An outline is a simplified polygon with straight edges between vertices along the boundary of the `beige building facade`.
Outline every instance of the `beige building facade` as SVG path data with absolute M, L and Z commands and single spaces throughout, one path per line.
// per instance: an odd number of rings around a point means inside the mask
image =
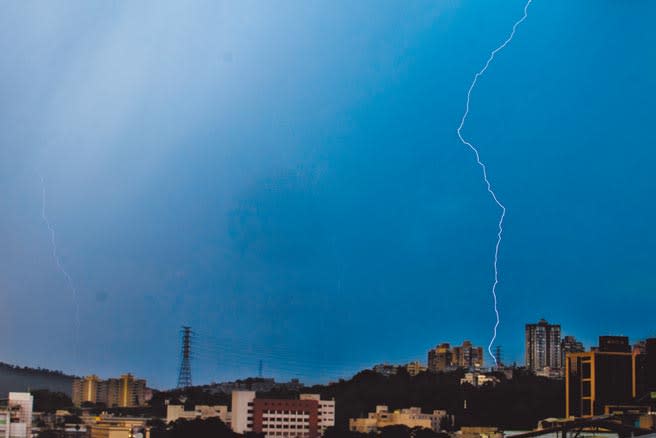
M 189 420 L 214 418 L 218 418 L 225 423 L 229 423 L 228 407 L 224 405 L 216 405 L 212 406 L 206 405 L 196 405 L 194 410 L 186 411 L 183 405 L 167 405 L 167 413 L 166 422 L 169 423 L 174 422 L 180 419 Z
M 436 432 L 440 430 L 440 426 L 442 419 L 448 414 L 443 410 L 436 410 L 430 414 L 422 413 L 420 408 L 414 407 L 390 411 L 387 406 L 380 405 L 376 407 L 376 411 L 368 414 L 367 418 L 353 418 L 349 420 L 349 430 L 353 432 L 368 433 L 375 433 L 386 427 L 391 426 L 402 425 L 411 428 L 419 427 L 430 429 Z
M 105 380 L 100 379 L 98 376 L 92 375 L 79 379 L 74 379 L 72 386 L 72 399 L 75 406 L 80 406 L 84 403 L 101 403 L 108 407 L 136 407 L 145 405 L 146 401 L 146 381 L 142 379 L 136 379 L 133 375 L 128 373 L 123 375 L 119 378 L 112 378 Z

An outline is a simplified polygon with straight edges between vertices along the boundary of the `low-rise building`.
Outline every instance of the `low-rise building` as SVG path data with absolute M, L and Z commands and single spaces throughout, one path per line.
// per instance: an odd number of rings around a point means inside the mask
M 455 436 L 458 438 L 503 438 L 504 436 L 503 432 L 498 430 L 498 428 L 494 427 L 461 427 L 460 431 L 456 432 Z
M 561 368 L 557 368 L 545 367 L 540 370 L 535 371 L 535 375 L 540 377 L 544 377 L 552 379 L 562 379 L 564 376 L 564 370 Z
M 230 414 L 231 427 L 234 432 L 242 434 L 248 432 L 263 433 L 265 437 L 297 437 L 316 438 L 322 436 L 326 428 L 334 425 L 335 404 L 333 400 L 321 400 L 318 394 L 301 394 L 298 399 L 257 399 L 255 391 L 232 391 L 232 410 Z
M 465 374 L 464 378 L 461 378 L 460 383 L 463 384 L 469 384 L 476 387 L 487 385 L 495 385 L 500 383 L 500 379 L 495 376 L 477 372 L 470 372 Z
M 420 408 L 414 407 L 396 410 L 390 412 L 387 406 L 383 405 L 378 405 L 375 412 L 370 412 L 366 418 L 353 418 L 349 419 L 349 430 L 353 432 L 366 433 L 376 433 L 385 427 L 398 425 L 402 425 L 411 428 L 419 427 L 439 431 L 442 420 L 448 414 L 443 410 L 436 410 L 431 414 L 422 413 Z
M 8 397 L 7 404 L 0 413 L 0 436 L 9 436 L 12 438 L 31 438 L 32 434 L 32 421 L 33 397 L 30 393 L 14 392 L 10 392 Z M 10 429 L 7 431 L 7 426 Z
M 319 435 L 323 436 L 327 428 L 335 426 L 335 402 L 333 399 L 329 400 L 322 400 L 318 394 L 299 394 L 299 400 L 316 400 L 318 403 L 318 419 Z
M 205 405 L 196 405 L 193 410 L 187 411 L 183 405 L 173 405 L 169 404 L 167 407 L 167 413 L 166 422 L 169 423 L 177 421 L 179 419 L 189 420 L 214 418 L 218 418 L 226 424 L 228 421 L 228 407 L 224 405 L 217 405 L 213 406 Z
M 89 438 L 150 438 L 150 429 L 147 427 L 146 418 L 136 417 L 122 417 L 103 416 L 99 417 L 91 417 L 83 418 L 89 432 Z
M 381 364 L 378 364 L 373 367 L 373 371 L 377 373 L 388 377 L 397 374 L 399 366 L 385 363 Z
M 414 362 L 407 363 L 404 367 L 407 372 L 410 376 L 415 376 L 422 372 L 425 372 L 428 368 L 422 364 L 418 361 L 412 361 Z

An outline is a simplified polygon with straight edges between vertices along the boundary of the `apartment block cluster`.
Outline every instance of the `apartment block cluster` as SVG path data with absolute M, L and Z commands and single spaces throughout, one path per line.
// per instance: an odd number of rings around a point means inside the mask
M 386 376 L 396 375 L 400 369 L 404 369 L 410 376 L 415 376 L 418 374 L 427 370 L 427 367 L 422 364 L 418 361 L 413 361 L 403 365 L 395 365 L 386 363 L 378 364 L 373 367 L 373 371 L 379 374 Z
M 72 400 L 75 406 L 79 407 L 85 404 L 95 405 L 100 404 L 106 407 L 135 407 L 144 406 L 150 397 L 151 393 L 146 384 L 146 380 L 142 379 L 136 379 L 133 375 L 128 373 L 123 375 L 118 378 L 111 378 L 104 380 L 95 375 L 87 376 L 83 378 L 74 379 L 72 386 Z
M 182 405 L 167 405 L 167 423 L 183 419 L 190 420 L 217 417 L 230 426 L 235 433 L 243 434 L 251 432 L 262 433 L 267 437 L 293 437 L 316 438 L 322 436 L 327 428 L 335 425 L 335 400 L 322 400 L 318 394 L 300 394 L 298 399 L 277 399 L 257 398 L 255 391 L 233 391 L 231 397 L 231 411 L 226 405 L 208 406 L 198 405 L 194 410 L 186 411 Z
M 479 369 L 483 367 L 484 363 L 484 356 L 482 347 L 473 346 L 471 342 L 466 340 L 461 346 L 452 346 L 448 343 L 444 343 L 440 344 L 433 349 L 429 350 L 428 355 L 428 370 L 435 372 L 440 372 L 458 369 Z
M 566 336 L 561 339 L 561 326 L 557 324 L 551 324 L 543 318 L 537 323 L 525 325 L 525 361 L 526 367 L 538 375 L 555 378 L 561 378 L 564 374 L 564 366 L 567 353 L 575 353 L 585 351 L 582 343 L 577 341 L 573 336 Z

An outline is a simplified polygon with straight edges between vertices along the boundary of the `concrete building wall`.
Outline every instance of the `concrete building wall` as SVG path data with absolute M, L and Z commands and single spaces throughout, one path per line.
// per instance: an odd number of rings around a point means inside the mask
M 318 423 L 320 436 L 324 434 L 326 429 L 335 425 L 335 400 L 321 400 L 320 395 L 316 394 L 299 394 L 299 400 L 316 400 L 318 403 Z
M 243 433 L 248 431 L 252 431 L 252 423 L 249 425 L 249 418 L 252 418 L 253 405 L 256 395 L 255 391 L 232 391 L 231 427 L 233 431 L 237 433 Z

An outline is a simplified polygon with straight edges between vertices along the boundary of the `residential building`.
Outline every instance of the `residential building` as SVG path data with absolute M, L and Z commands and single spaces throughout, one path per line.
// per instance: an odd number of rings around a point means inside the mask
M 561 363 L 564 368 L 566 353 L 573 353 L 584 352 L 585 349 L 582 343 L 576 340 L 575 336 L 564 336 L 561 342 L 561 354 L 562 358 Z
M 289 391 L 300 392 L 305 385 L 297 379 L 292 379 L 288 382 L 277 382 L 272 378 L 252 377 L 246 379 L 229 382 L 213 383 L 205 385 L 203 389 L 213 394 L 230 394 L 234 391 L 245 391 L 268 392 L 274 390 Z
M 377 373 L 388 377 L 397 374 L 399 366 L 397 365 L 393 365 L 385 363 L 381 364 L 378 364 L 373 367 L 373 371 Z
M 560 325 L 554 324 L 549 324 L 545 319 L 541 319 L 537 324 L 526 324 L 525 329 L 525 358 L 527 368 L 534 372 L 543 370 L 546 366 L 553 370 L 560 370 L 562 366 L 561 341 L 561 330 Z
M 407 373 L 411 376 L 415 376 L 427 370 L 427 367 L 419 362 L 420 361 L 412 361 L 414 362 L 407 363 L 404 367 Z
M 535 375 L 540 377 L 544 377 L 552 379 L 557 379 L 562 380 L 564 373 L 563 369 L 559 368 L 555 369 L 553 369 L 549 367 L 545 367 L 540 370 L 536 371 L 535 370 Z
M 316 438 L 321 436 L 326 428 L 334 425 L 335 404 L 333 400 L 321 400 L 319 395 L 309 394 L 301 394 L 298 400 L 272 399 L 257 399 L 255 391 L 232 391 L 231 427 L 233 431 L 242 434 L 248 432 L 264 433 L 265 437 L 297 437 Z
M 169 404 L 167 407 L 167 411 L 166 422 L 169 423 L 177 421 L 179 419 L 189 420 L 214 418 L 218 418 L 225 423 L 228 423 L 228 407 L 224 405 L 216 405 L 212 406 L 204 405 L 196 405 L 193 410 L 186 411 L 184 405 L 173 405 Z
M 461 346 L 454 346 L 452 350 L 452 365 L 453 365 L 459 368 L 465 368 L 469 369 L 482 367 L 484 358 L 482 347 L 474 347 L 470 341 L 465 340 Z
M 0 436 L 8 436 L 11 438 L 31 438 L 32 434 L 32 421 L 33 397 L 30 393 L 14 392 L 10 392 L 8 396 L 7 405 L 0 414 Z M 7 422 L 8 416 L 10 420 L 9 425 L 9 429 L 7 432 Z
M 483 373 L 475 372 L 468 372 L 460 381 L 461 385 L 464 384 L 468 384 L 477 387 L 487 385 L 491 385 L 493 386 L 500 383 L 500 379 L 493 375 L 487 375 Z
M 639 377 L 636 371 L 636 365 L 638 353 L 632 350 L 627 337 L 619 336 L 600 336 L 599 341 L 599 346 L 587 352 L 568 353 L 566 357 L 566 417 L 588 417 L 603 414 L 605 406 L 626 404 L 636 398 Z
M 457 346 L 451 347 L 450 343 L 444 343 L 440 344 L 428 352 L 428 370 L 435 372 L 445 371 L 459 368 L 472 369 L 482 368 L 484 361 L 483 347 L 474 347 L 471 342 L 466 340 L 461 346 Z
M 128 373 L 123 375 L 119 378 L 112 378 L 105 380 L 101 380 L 97 376 L 93 375 L 78 379 L 73 379 L 72 390 L 72 399 L 75 406 L 80 406 L 84 403 L 90 403 L 94 404 L 101 403 L 108 407 L 136 407 L 145 405 L 148 391 L 146 387 L 146 381 L 142 379 L 135 379 L 134 376 Z
M 437 346 L 433 349 L 429 350 L 428 355 L 428 370 L 435 372 L 445 371 L 451 367 L 452 361 L 452 355 L 451 348 L 449 343 L 442 343 Z
M 97 404 L 98 396 L 98 388 L 100 380 L 97 375 L 91 375 L 80 379 L 74 379 L 72 390 L 72 399 L 75 405 L 78 406 L 85 402 Z
M 381 429 L 385 427 L 397 425 L 403 425 L 412 428 L 418 427 L 430 429 L 436 432 L 440 430 L 440 426 L 442 419 L 448 414 L 443 410 L 436 410 L 431 414 L 422 413 L 420 408 L 414 407 L 396 410 L 390 412 L 387 406 L 380 405 L 376 407 L 376 411 L 368 414 L 367 418 L 353 418 L 349 419 L 349 430 L 353 432 L 368 433 L 376 433 Z

